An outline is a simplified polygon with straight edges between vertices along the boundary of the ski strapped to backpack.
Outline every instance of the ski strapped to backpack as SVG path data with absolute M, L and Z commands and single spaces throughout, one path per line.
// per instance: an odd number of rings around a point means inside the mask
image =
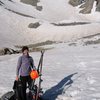
M 41 79 L 42 73 L 42 69 L 43 59 L 44 51 L 41 51 L 41 55 L 37 69 L 37 71 L 39 75 L 38 80 L 38 84 L 36 83 L 35 85 L 36 79 L 32 81 L 31 88 L 31 92 L 34 97 L 34 99 L 32 100 L 40 100 L 40 97 L 43 93 L 41 86 L 42 78 Z
M 37 70 L 39 74 L 39 82 L 37 87 L 35 96 L 35 100 L 39 100 L 41 92 L 42 93 L 43 93 L 42 91 L 41 84 L 42 80 L 43 81 L 41 77 L 42 75 L 42 71 L 43 59 L 44 51 L 41 51 L 41 56 Z

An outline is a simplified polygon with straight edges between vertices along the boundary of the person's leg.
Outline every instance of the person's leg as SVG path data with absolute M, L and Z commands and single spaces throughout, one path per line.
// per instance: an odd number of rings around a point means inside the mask
M 29 97 L 33 99 L 34 98 L 35 100 L 35 89 L 34 84 L 35 80 L 32 80 L 30 76 L 28 76 L 27 79 L 28 84 L 29 88 Z
M 22 85 L 22 89 L 21 94 L 22 100 L 26 100 L 26 87 L 27 77 L 26 76 L 24 77 L 22 76 L 20 77 Z
M 29 90 L 31 89 L 32 84 L 32 80 L 30 76 L 28 76 L 27 79 Z

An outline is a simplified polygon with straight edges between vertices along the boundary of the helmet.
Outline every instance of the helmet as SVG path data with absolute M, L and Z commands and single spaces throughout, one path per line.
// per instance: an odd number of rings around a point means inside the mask
M 39 77 L 39 75 L 37 71 L 38 70 L 32 70 L 30 73 L 31 80 L 32 78 L 33 80 Z

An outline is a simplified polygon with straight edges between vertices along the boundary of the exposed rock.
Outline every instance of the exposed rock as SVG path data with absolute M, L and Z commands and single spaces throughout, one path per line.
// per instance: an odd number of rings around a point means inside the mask
M 0 55 L 13 54 L 19 53 L 19 51 L 11 49 L 12 48 L 4 48 L 0 50 Z
M 91 13 L 91 11 L 93 7 L 94 2 L 96 1 L 97 2 L 96 7 L 96 11 L 100 11 L 100 0 L 70 0 L 69 3 L 70 4 L 73 6 L 77 6 L 81 4 L 83 4 L 79 7 L 83 9 L 79 12 L 85 14 Z
M 21 0 L 21 2 L 32 5 L 33 6 L 37 6 L 37 2 L 38 4 L 39 0 Z
M 4 3 L 0 1 L 0 5 L 3 5 Z
M 40 25 L 40 23 L 38 22 L 34 23 L 30 23 L 28 27 L 31 28 L 38 28 Z
M 40 11 L 44 8 L 41 6 L 36 6 L 36 9 Z
M 76 46 L 78 44 L 74 43 L 71 43 L 67 45 L 71 46 Z
M 6 8 L 4 9 L 8 9 L 6 10 L 10 11 L 17 14 L 25 17 L 36 18 L 34 17 L 33 16 L 22 13 L 16 11 Z
M 80 8 L 84 8 L 88 6 L 88 1 L 84 1 L 86 2 L 84 3 L 80 6 Z
M 41 1 L 39 0 L 21 0 L 21 2 L 28 4 L 29 4 L 36 7 L 37 10 L 41 11 L 42 10 L 42 6 L 38 6 L 37 3 Z
M 0 55 L 4 55 L 4 50 L 2 49 L 0 49 Z
M 71 23 L 61 23 L 55 24 L 57 23 L 52 23 L 53 25 L 58 26 L 70 26 L 81 25 L 90 24 L 92 23 L 86 22 L 75 22 Z
M 98 33 L 96 34 L 83 37 L 83 39 L 89 39 L 93 38 L 97 36 L 100 37 L 100 33 Z
M 97 0 L 97 6 L 96 11 L 99 11 L 100 13 L 100 0 Z
M 81 4 L 83 1 L 84 0 L 70 0 L 69 3 L 70 4 L 73 6 L 77 6 Z
M 14 1 L 11 0 L 7 0 L 12 2 Z
M 91 11 L 93 7 L 94 1 L 96 0 L 87 0 L 84 5 L 84 8 L 79 12 L 85 14 L 91 13 Z

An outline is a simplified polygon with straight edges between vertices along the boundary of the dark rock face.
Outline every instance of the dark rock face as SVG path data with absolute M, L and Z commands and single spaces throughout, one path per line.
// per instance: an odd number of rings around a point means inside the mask
M 28 27 L 31 28 L 38 28 L 40 25 L 40 23 L 38 22 L 34 23 L 30 23 Z
M 11 0 L 7 0 L 12 2 L 14 1 Z
M 91 11 L 93 7 L 94 2 L 96 1 L 96 11 L 100 11 L 100 0 L 69 0 L 69 4 L 71 4 L 73 6 L 77 6 L 81 4 L 83 4 L 79 7 L 83 9 L 79 11 L 81 12 L 80 13 L 86 14 L 91 13 Z
M 19 53 L 19 51 L 11 49 L 12 48 L 4 48 L 0 50 L 0 55 L 13 54 Z
M 100 13 L 100 0 L 97 0 L 97 6 L 96 11 L 99 11 Z
M 86 22 L 74 22 L 72 23 L 58 23 L 60 24 L 52 23 L 52 24 L 56 26 L 70 26 L 81 25 L 90 24 L 92 23 Z
M 96 0 L 88 0 L 82 5 L 84 6 L 82 10 L 79 12 L 85 14 L 91 13 L 91 11 L 93 7 L 94 1 Z
M 77 6 L 81 4 L 84 0 L 70 0 L 69 3 L 70 4 L 74 6 Z
M 29 4 L 36 7 L 37 10 L 41 11 L 42 10 L 42 6 L 38 6 L 37 3 L 41 1 L 39 0 L 21 0 L 21 2 L 28 4 Z
M 1 0 L 0 3 L 1 6 L 4 4 Z
M 33 6 L 37 6 L 37 3 L 40 1 L 38 0 L 22 0 L 20 1 L 27 4 L 31 4 Z

